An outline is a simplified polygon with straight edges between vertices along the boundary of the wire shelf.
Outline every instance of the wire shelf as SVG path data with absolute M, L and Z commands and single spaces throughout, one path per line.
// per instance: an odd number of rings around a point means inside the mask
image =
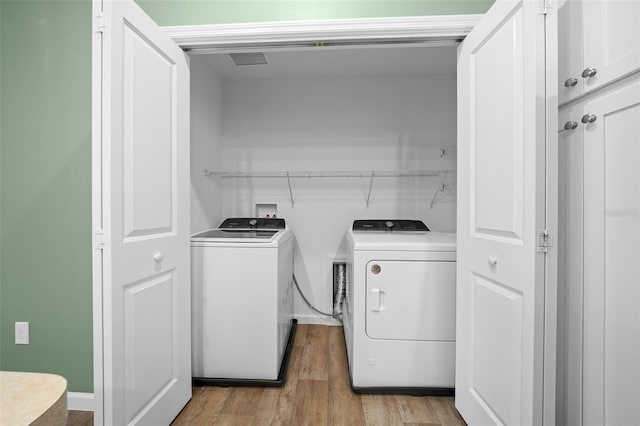
M 302 184 L 301 180 L 342 178 L 347 179 L 362 179 L 366 181 L 365 198 L 366 206 L 369 207 L 374 184 L 389 178 L 435 178 L 440 177 L 439 184 L 436 188 L 430 203 L 431 208 L 441 202 L 455 202 L 455 184 L 448 183 L 456 173 L 454 169 L 439 169 L 437 170 L 387 171 L 309 171 L 253 171 L 249 172 L 237 171 L 233 172 L 227 171 L 215 171 L 205 170 L 204 174 L 208 177 L 220 177 L 224 179 L 274 179 L 285 184 L 287 195 L 292 207 L 297 197 L 294 196 L 294 188 Z M 297 182 L 294 186 L 291 181 Z

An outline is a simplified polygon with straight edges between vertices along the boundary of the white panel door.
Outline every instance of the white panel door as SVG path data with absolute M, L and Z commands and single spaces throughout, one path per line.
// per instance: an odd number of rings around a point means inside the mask
M 469 425 L 519 425 L 542 424 L 543 401 L 554 400 L 552 385 L 544 395 L 544 367 L 554 371 L 556 360 L 545 351 L 545 345 L 554 346 L 553 339 L 545 340 L 545 301 L 553 307 L 556 296 L 544 286 L 555 287 L 555 276 L 545 277 L 545 268 L 552 253 L 539 252 L 538 231 L 550 226 L 553 231 L 557 213 L 552 211 L 555 204 L 546 205 L 546 184 L 554 194 L 553 180 L 546 182 L 546 165 L 548 160 L 553 164 L 553 150 L 546 147 L 556 147 L 557 129 L 548 129 L 550 113 L 557 114 L 555 53 L 547 54 L 545 45 L 555 44 L 556 10 L 542 11 L 543 2 L 498 0 L 464 41 L 458 53 L 458 220 L 456 406 Z M 555 317 L 550 317 L 549 330 L 555 329 Z
M 583 425 L 636 425 L 640 423 L 640 319 L 640 80 L 611 92 L 604 93 L 585 105 L 584 112 L 595 116 L 596 120 L 584 129 L 584 319 L 583 384 Z
M 103 252 L 103 396 L 104 424 L 122 425 L 135 424 L 161 425 L 170 423 L 191 397 L 190 344 L 190 278 L 189 255 L 189 70 L 186 56 L 132 0 L 103 2 L 101 120 L 102 124 L 102 217 L 105 240 Z

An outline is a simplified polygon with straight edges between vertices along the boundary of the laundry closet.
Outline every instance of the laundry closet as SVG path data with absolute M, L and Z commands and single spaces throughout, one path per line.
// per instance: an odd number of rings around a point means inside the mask
M 469 424 L 536 423 L 531 419 L 552 415 L 555 383 L 555 256 L 549 236 L 557 233 L 555 209 L 556 114 L 555 77 L 555 13 L 529 1 L 498 1 L 482 19 L 445 17 L 347 21 L 289 26 L 281 24 L 214 26 L 202 28 L 160 28 L 132 2 L 109 2 L 99 11 L 94 41 L 94 283 L 95 382 L 97 390 L 97 420 L 104 416 L 108 424 L 174 417 L 190 397 L 189 331 L 191 310 L 189 235 L 218 226 L 227 217 L 284 217 L 295 238 L 293 269 L 302 289 L 317 309 L 332 311 L 333 264 L 347 262 L 346 232 L 356 219 L 418 219 L 435 231 L 456 232 L 455 367 L 456 407 Z M 311 312 L 297 299 L 292 314 L 302 322 L 333 323 Z M 267 63 L 251 65 L 237 65 L 228 53 L 264 53 L 240 59 Z M 297 45 L 295 51 L 255 48 L 269 43 Z M 237 269 L 261 269 L 238 260 Z M 383 266 L 366 268 L 376 275 Z M 375 365 L 377 360 L 363 358 L 366 365 Z M 193 50 L 187 59 L 182 49 Z
M 285 219 L 295 236 L 294 272 L 302 289 L 313 304 L 326 312 L 333 311 L 333 265 L 345 261 L 344 234 L 355 219 L 421 219 L 433 231 L 456 232 L 456 43 L 433 46 L 322 47 L 243 53 L 191 54 L 191 234 L 215 227 L 227 217 L 277 216 Z M 310 310 L 296 294 L 293 315 L 304 323 L 337 323 Z

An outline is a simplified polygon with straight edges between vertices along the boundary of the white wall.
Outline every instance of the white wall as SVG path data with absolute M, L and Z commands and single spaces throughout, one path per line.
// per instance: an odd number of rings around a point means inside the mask
M 440 158 L 440 147 L 454 147 L 456 139 L 456 82 L 453 76 L 404 76 L 300 78 L 225 81 L 223 92 L 222 171 L 379 171 L 441 169 L 455 169 L 455 151 L 451 150 L 445 158 Z M 331 178 L 299 179 L 293 180 L 294 203 L 292 207 L 286 179 L 277 178 L 255 179 L 213 179 L 224 185 L 222 217 L 255 215 L 255 203 L 277 203 L 279 217 L 284 217 L 296 236 L 295 273 L 308 298 L 319 308 L 331 312 L 332 300 L 330 258 L 344 258 L 342 246 L 344 233 L 354 219 L 365 218 L 421 219 L 435 231 L 456 231 L 455 202 L 436 204 L 431 210 L 430 203 L 441 182 L 441 178 L 381 178 L 375 180 L 368 209 L 366 202 L 370 180 L 367 174 L 362 178 Z M 301 322 L 324 322 L 297 298 L 294 311 Z M 446 184 L 455 187 L 455 175 Z
M 209 178 L 204 175 L 204 169 L 212 170 L 220 167 L 221 162 L 222 102 L 222 87 L 220 79 L 208 70 L 207 56 L 191 56 L 191 64 L 191 207 L 191 233 L 212 228 L 218 225 L 222 217 L 221 208 L 221 189 L 220 182 Z

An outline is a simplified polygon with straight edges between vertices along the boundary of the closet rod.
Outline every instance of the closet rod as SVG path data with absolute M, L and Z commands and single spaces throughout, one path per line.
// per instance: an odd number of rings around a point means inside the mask
M 224 178 L 285 178 L 289 179 L 312 178 L 363 178 L 404 177 L 436 177 L 456 171 L 443 169 L 443 170 L 402 171 L 300 171 L 296 172 L 290 171 L 258 172 L 234 172 L 216 171 L 204 170 L 205 176 L 218 176 Z

